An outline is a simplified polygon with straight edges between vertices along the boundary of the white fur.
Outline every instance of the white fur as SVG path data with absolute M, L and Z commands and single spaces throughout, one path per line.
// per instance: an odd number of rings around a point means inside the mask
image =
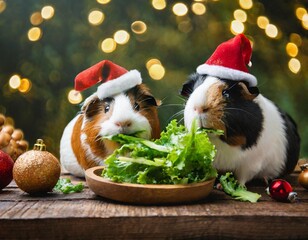
M 253 87 L 257 85 L 257 81 L 256 77 L 251 74 L 239 70 L 228 68 L 223 66 L 213 65 L 203 64 L 197 67 L 197 72 L 202 75 L 203 74 L 214 76 L 224 79 L 236 80 L 237 81 L 242 81 L 244 80 L 248 82 L 250 87 Z
M 74 127 L 76 122 L 79 117 L 79 115 L 76 116 L 76 117 L 71 120 L 64 130 L 60 143 L 60 161 L 65 170 L 66 170 L 76 176 L 80 177 L 84 177 L 84 171 L 78 163 L 75 155 L 72 148 L 71 141 L 73 130 Z
M 138 85 L 142 83 L 142 80 L 140 72 L 136 70 L 132 70 L 115 79 L 111 80 L 108 81 L 100 85 L 97 90 L 97 96 L 101 99 L 115 95 L 125 91 Z
M 236 175 L 240 183 L 244 185 L 248 181 L 256 177 L 261 178 L 273 178 L 277 176 L 285 166 L 286 151 L 287 141 L 283 121 L 277 108 L 272 102 L 260 94 L 253 100 L 261 107 L 264 119 L 263 129 L 259 138 L 257 144 L 248 149 L 244 150 L 237 146 L 231 146 L 222 141 L 215 135 L 210 135 L 211 140 L 217 149 L 217 154 L 214 161 L 214 165 L 218 170 L 225 171 L 233 171 Z M 187 102 L 184 113 L 185 127 L 190 128 L 193 119 L 200 116 L 194 109 L 194 107 L 207 101 L 206 96 L 207 90 L 211 85 L 219 80 L 213 77 L 208 77 L 191 95 Z M 206 120 L 206 113 L 201 117 Z
M 141 133 L 140 137 L 147 139 L 149 139 L 151 135 L 151 127 L 148 119 L 139 113 L 134 111 L 129 99 L 129 97 L 123 94 L 120 94 L 113 97 L 115 101 L 113 110 L 112 115 L 107 121 L 101 123 L 101 128 L 100 135 L 105 136 L 112 135 L 120 133 L 130 134 L 134 133 L 138 131 L 145 130 Z M 129 120 L 132 124 L 128 127 L 122 127 L 115 124 L 118 122 L 124 122 Z
M 123 94 L 119 94 L 114 97 L 114 105 L 112 115 L 109 119 L 105 121 L 100 123 L 100 129 L 99 136 L 105 136 L 112 135 L 121 133 L 130 134 L 134 133 L 138 131 L 145 130 L 139 136 L 148 140 L 151 136 L 151 127 L 148 119 L 139 113 L 134 111 L 130 101 L 129 97 Z M 78 118 L 81 115 L 77 115 L 65 128 L 61 139 L 60 146 L 60 160 L 62 165 L 67 171 L 76 176 L 80 177 L 84 177 L 84 171 L 78 163 L 77 159 L 72 149 L 71 142 L 74 127 Z M 103 165 L 105 160 L 100 157 L 94 154 L 91 149 L 87 142 L 87 135 L 83 130 L 87 120 L 84 120 L 81 127 L 81 134 L 80 138 L 82 145 L 82 149 L 79 151 L 84 151 L 88 159 L 90 159 L 98 165 Z M 118 123 L 125 122 L 126 120 L 132 123 L 128 126 L 120 126 L 116 124 Z M 95 95 L 95 93 L 86 99 L 85 103 L 91 100 Z M 113 152 L 109 152 L 106 154 L 110 154 Z

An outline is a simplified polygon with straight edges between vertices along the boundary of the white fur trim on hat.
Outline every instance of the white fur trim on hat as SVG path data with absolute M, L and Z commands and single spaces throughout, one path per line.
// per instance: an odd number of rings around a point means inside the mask
M 256 77 L 248 73 L 234 69 L 216 65 L 201 64 L 203 65 L 198 66 L 197 69 L 197 73 L 201 74 L 205 74 L 216 77 L 224 79 L 226 79 L 238 81 L 246 81 L 248 82 L 250 87 L 254 87 L 257 85 L 257 81 Z
M 136 70 L 132 70 L 115 79 L 107 81 L 108 82 L 103 83 L 99 86 L 97 90 L 97 94 L 98 98 L 103 99 L 117 94 L 127 90 L 136 86 L 142 83 L 142 80 L 140 72 Z

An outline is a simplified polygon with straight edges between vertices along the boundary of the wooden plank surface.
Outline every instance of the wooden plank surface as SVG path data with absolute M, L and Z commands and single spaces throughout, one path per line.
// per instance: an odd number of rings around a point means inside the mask
M 287 179 L 298 194 L 300 201 L 296 203 L 283 203 L 272 200 L 265 192 L 266 186 L 262 183 L 256 183 L 248 186 L 250 190 L 262 194 L 261 202 L 255 203 L 240 202 L 232 199 L 220 191 L 214 189 L 208 198 L 197 203 L 155 206 L 130 205 L 116 202 L 96 196 L 87 186 L 83 192 L 68 195 L 55 193 L 34 197 L 22 192 L 13 182 L 0 193 L 0 239 L 141 239 L 249 239 L 308 239 L 308 191 L 298 185 L 297 181 L 298 173 L 294 173 Z M 73 178 L 73 182 L 82 180 Z

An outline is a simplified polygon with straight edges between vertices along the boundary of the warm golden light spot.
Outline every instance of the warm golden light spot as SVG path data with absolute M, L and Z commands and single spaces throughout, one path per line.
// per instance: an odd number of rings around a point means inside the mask
M 11 77 L 9 80 L 9 85 L 12 89 L 16 89 L 20 86 L 21 82 L 21 79 L 19 75 L 16 74 L 12 76 Z
M 146 32 L 147 28 L 146 24 L 144 22 L 140 21 L 136 21 L 132 23 L 131 26 L 132 31 L 137 34 L 142 34 Z
M 0 13 L 2 13 L 6 8 L 6 2 L 2 0 L 0 0 Z
M 46 6 L 42 8 L 41 12 L 42 18 L 47 20 L 52 18 L 54 15 L 54 8 L 51 6 Z
M 80 92 L 73 89 L 74 90 L 70 90 L 70 92 L 69 92 L 67 97 L 69 102 L 72 104 L 80 104 L 78 103 L 82 102 L 83 98 L 81 93 Z
M 24 79 L 21 79 L 21 82 L 19 87 L 18 88 L 19 91 L 23 93 L 25 93 L 29 92 L 32 86 L 32 84 L 30 80 L 26 78 L 22 78 Z
M 153 58 L 151 59 L 149 59 L 146 63 L 146 67 L 149 71 L 149 69 L 152 65 L 157 64 L 161 65 L 161 63 L 159 59 Z
M 235 10 L 233 14 L 236 21 L 237 20 L 241 22 L 246 22 L 247 20 L 247 16 L 246 12 L 240 9 L 236 9 L 238 10 Z
M 183 3 L 177 3 L 173 6 L 172 10 L 175 15 L 179 16 L 183 16 L 187 14 L 188 10 L 187 6 Z
M 160 80 L 164 77 L 165 73 L 165 68 L 160 64 L 153 64 L 148 70 L 150 77 L 155 80 Z
M 192 5 L 192 9 L 193 13 L 197 15 L 201 15 L 205 14 L 206 10 L 206 8 L 204 4 L 202 3 L 200 3 L 196 2 L 198 3 L 193 3 Z
M 258 28 L 265 29 L 266 27 L 269 23 L 269 19 L 267 17 L 263 16 L 259 16 L 257 19 L 257 25 L 260 27 Z
M 298 53 L 298 48 L 296 44 L 290 42 L 288 43 L 287 43 L 286 47 L 286 51 L 288 55 L 292 57 L 296 57 Z
M 307 13 L 303 15 L 302 21 L 302 25 L 304 29 L 308 30 L 308 14 Z
M 88 16 L 88 20 L 90 24 L 95 25 L 99 25 L 103 22 L 105 17 L 104 18 L 104 13 L 98 10 L 94 10 L 90 12 Z
M 30 20 L 31 24 L 36 26 L 41 24 L 43 21 L 43 20 L 42 16 L 40 12 L 35 12 L 30 16 Z
M 32 27 L 28 32 L 28 39 L 31 41 L 38 41 L 42 36 L 42 30 L 38 27 Z
M 152 0 L 152 6 L 157 10 L 164 10 L 162 9 L 166 8 L 166 1 L 164 0 Z
M 239 6 L 240 4 L 241 8 L 246 9 L 251 9 L 253 7 L 253 3 L 252 0 L 239 0 Z
M 112 0 L 97 0 L 98 3 L 102 4 L 106 4 L 110 2 Z
M 129 41 L 130 37 L 129 33 L 127 31 L 123 30 L 121 30 L 117 31 L 114 35 L 114 39 L 116 43 L 121 44 L 125 44 Z
M 239 34 L 244 32 L 245 28 L 244 24 L 241 22 L 237 20 L 233 20 L 231 23 L 230 29 L 231 31 L 234 35 Z
M 288 66 L 291 72 L 295 73 L 296 74 L 300 71 L 301 67 L 301 64 L 299 60 L 295 58 L 291 58 L 288 64 Z
M 302 7 L 298 7 L 295 11 L 295 13 L 296 17 L 300 20 L 302 20 L 304 15 L 308 13 L 307 12 L 306 9 Z
M 116 46 L 117 44 L 113 38 L 108 38 L 104 40 L 103 41 L 101 44 L 101 50 L 106 53 L 110 53 L 114 51 L 116 48 Z
M 268 37 L 272 38 L 276 38 L 278 35 L 278 30 L 276 26 L 272 24 L 268 24 L 265 29 L 265 32 Z

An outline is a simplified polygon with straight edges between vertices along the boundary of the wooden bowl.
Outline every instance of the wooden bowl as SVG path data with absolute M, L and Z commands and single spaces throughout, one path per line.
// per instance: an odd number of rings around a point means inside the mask
M 212 189 L 216 178 L 199 183 L 171 185 L 155 184 L 141 184 L 119 183 L 113 182 L 101 176 L 102 171 L 104 167 L 98 166 L 86 170 L 85 175 L 88 186 L 95 194 L 110 199 L 126 203 L 145 204 L 153 204 L 176 203 L 191 202 L 203 199 L 208 196 Z

